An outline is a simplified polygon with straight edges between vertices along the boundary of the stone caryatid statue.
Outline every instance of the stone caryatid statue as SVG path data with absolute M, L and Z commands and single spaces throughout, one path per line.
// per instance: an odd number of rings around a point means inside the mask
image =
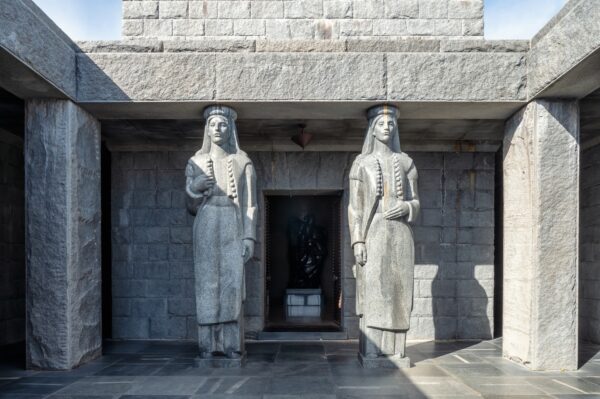
M 243 305 L 245 294 L 244 266 L 253 255 L 256 238 L 256 176 L 252 162 L 246 154 L 240 150 L 235 122 L 237 115 L 233 109 L 223 106 L 209 106 L 204 112 L 206 123 L 202 148 L 188 162 L 186 169 L 186 189 L 189 209 L 195 216 L 193 227 L 193 248 L 198 336 L 200 355 L 196 362 L 198 366 L 241 365 L 244 357 Z
M 420 208 L 417 186 L 418 174 L 412 159 L 401 151 L 397 122 L 398 109 L 386 104 L 369 109 L 368 114 L 369 124 L 362 151 L 353 164 L 350 174 L 349 223 L 352 244 L 356 262 L 354 269 L 357 282 L 357 314 L 361 317 L 360 324 L 361 329 L 359 358 L 364 367 L 410 367 L 410 360 L 405 356 L 406 336 L 408 330 L 413 301 L 414 259 L 414 241 L 410 223 L 416 221 Z

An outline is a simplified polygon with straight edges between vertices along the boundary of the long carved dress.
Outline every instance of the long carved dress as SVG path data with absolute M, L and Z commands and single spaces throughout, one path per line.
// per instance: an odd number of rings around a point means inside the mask
M 197 295 L 196 302 L 197 320 L 199 327 L 199 342 L 201 352 L 239 352 L 243 346 L 242 315 L 242 305 L 245 298 L 243 247 L 243 239 L 256 240 L 255 216 L 257 208 L 255 190 L 255 173 L 250 159 L 243 153 L 233 154 L 221 159 L 211 159 L 210 155 L 198 153 L 188 161 L 186 172 L 186 188 L 190 201 L 189 206 L 191 211 L 196 214 L 193 227 L 193 241 L 195 282 Z M 214 187 L 202 193 L 195 192 L 191 186 L 194 179 L 201 174 L 212 177 L 215 181 Z
M 416 221 L 420 208 L 417 186 L 418 173 L 412 159 L 403 153 L 395 153 L 386 157 L 379 157 L 372 153 L 357 157 L 350 172 L 350 194 L 349 215 L 352 244 L 365 243 L 368 262 L 362 267 L 356 265 L 357 283 L 357 314 L 362 317 L 361 324 L 366 331 L 373 329 L 390 332 L 406 332 L 410 326 L 410 317 L 413 301 L 414 267 L 414 242 L 412 230 L 409 224 Z M 409 207 L 408 215 L 395 219 L 389 220 L 384 217 L 384 212 L 395 207 L 400 201 L 405 201 Z M 374 342 L 379 349 L 380 354 L 396 354 L 392 341 L 392 349 L 384 350 L 385 342 Z M 380 332 L 378 340 L 382 340 L 385 335 Z

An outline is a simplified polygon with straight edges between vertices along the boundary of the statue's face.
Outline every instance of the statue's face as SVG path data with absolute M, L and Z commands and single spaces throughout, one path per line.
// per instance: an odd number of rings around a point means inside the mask
M 220 116 L 215 116 L 209 120 L 208 134 L 211 139 L 212 143 L 220 146 L 227 142 L 228 142 L 230 133 L 229 124 L 228 120 L 224 117 Z
M 390 140 L 391 136 L 394 131 L 396 127 L 396 121 L 388 115 L 384 115 L 375 123 L 373 134 L 376 138 L 379 141 L 387 144 Z

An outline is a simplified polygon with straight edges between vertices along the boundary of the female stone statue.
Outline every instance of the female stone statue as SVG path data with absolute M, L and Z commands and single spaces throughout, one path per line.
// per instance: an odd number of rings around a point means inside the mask
M 243 326 L 243 302 L 245 298 L 244 265 L 253 255 L 256 236 L 256 196 L 255 172 L 249 157 L 240 150 L 235 123 L 237 115 L 233 109 L 223 106 L 210 106 L 204 112 L 206 123 L 202 148 L 188 162 L 186 170 L 186 189 L 189 199 L 189 209 L 195 216 L 193 228 L 193 247 L 199 348 L 201 358 L 210 359 L 217 355 L 224 355 L 229 358 L 238 359 L 244 355 Z
M 369 125 L 362 152 L 354 161 L 350 174 L 350 189 L 349 222 L 353 249 L 356 261 L 355 274 L 357 281 L 357 313 L 361 318 L 360 359 L 365 367 L 384 367 L 386 362 L 399 367 L 409 366 L 408 359 L 404 359 L 406 335 L 409 325 L 413 299 L 414 257 L 414 241 L 410 223 L 416 220 L 420 207 L 417 189 L 417 171 L 411 158 L 401 151 L 397 123 L 398 111 L 395 107 L 384 105 L 372 108 L 368 112 Z

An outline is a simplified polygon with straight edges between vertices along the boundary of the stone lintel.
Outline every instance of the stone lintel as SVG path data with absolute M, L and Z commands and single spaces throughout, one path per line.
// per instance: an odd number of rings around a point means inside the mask
M 600 17 L 600 2 L 596 0 L 571 0 L 564 7 L 558 15 L 554 18 L 534 37 L 529 55 L 528 88 L 530 98 L 582 98 L 600 87 Z
M 475 103 L 484 102 L 524 102 L 526 98 L 526 55 L 521 53 L 470 52 L 466 53 L 254 53 L 96 53 L 78 54 L 78 101 L 85 103 L 178 102 L 314 102 L 377 102 L 386 101 L 409 102 Z
M 504 283 L 503 350 L 505 356 L 522 363 L 534 370 L 575 370 L 578 366 L 578 303 L 579 157 L 579 109 L 576 101 L 555 101 L 535 100 L 507 121 L 504 145 Z
M 25 144 L 27 273 L 26 301 L 27 305 L 27 368 L 58 370 L 65 370 L 73 368 L 100 355 L 102 344 L 101 318 L 100 141 L 100 123 L 89 114 L 68 100 L 28 100 L 26 104 Z

